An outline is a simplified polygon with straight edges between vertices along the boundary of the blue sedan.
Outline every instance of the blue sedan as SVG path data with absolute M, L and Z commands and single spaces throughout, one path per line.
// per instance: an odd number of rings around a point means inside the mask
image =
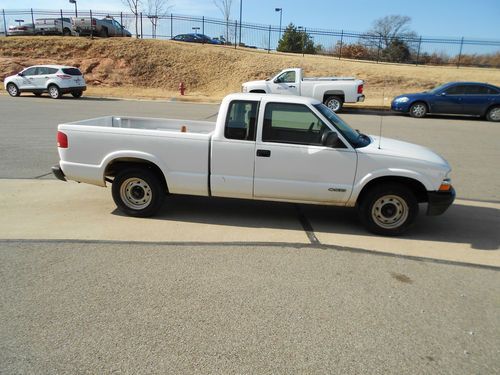
M 391 109 L 398 112 L 409 113 L 410 116 L 420 118 L 429 113 L 434 114 L 444 114 L 471 115 L 484 117 L 490 121 L 500 121 L 500 88 L 491 84 L 468 82 L 450 82 L 437 87 L 427 92 L 401 95 L 394 98 L 391 104 Z

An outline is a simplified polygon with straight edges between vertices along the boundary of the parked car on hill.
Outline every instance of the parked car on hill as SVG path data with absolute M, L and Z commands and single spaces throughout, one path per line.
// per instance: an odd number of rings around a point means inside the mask
M 363 94 L 363 81 L 352 77 L 326 77 L 308 78 L 304 77 L 303 70 L 299 68 L 290 68 L 282 71 L 267 80 L 251 81 L 243 83 L 241 92 L 294 95 L 310 97 L 314 98 L 322 102 L 332 110 L 336 112 L 340 111 L 345 102 L 362 102 L 366 98 Z
M 71 20 L 73 27 L 74 31 L 83 36 L 92 34 L 96 36 L 105 37 L 131 37 L 132 35 L 128 30 L 112 17 L 107 17 L 100 19 L 93 17 L 92 18 L 88 17 L 72 17 Z
M 178 41 L 189 42 L 197 43 L 214 44 L 222 44 L 222 41 L 218 39 L 214 39 L 207 36 L 203 34 L 197 34 L 191 33 L 193 34 L 180 34 L 173 37 L 172 40 Z
M 86 88 L 86 83 L 82 74 L 78 68 L 69 66 L 51 65 L 39 65 L 26 68 L 17 74 L 5 78 L 4 82 L 4 86 L 8 93 L 14 97 L 18 96 L 23 92 L 32 92 L 37 96 L 41 96 L 43 92 L 48 92 L 52 98 L 57 99 L 66 93 L 70 93 L 76 98 L 81 97 Z
M 41 35 L 63 35 L 65 36 L 74 35 L 73 26 L 70 18 L 43 18 L 35 20 L 35 33 Z
M 400 95 L 394 98 L 391 104 L 391 110 L 399 112 L 408 113 L 413 117 L 421 118 L 429 114 L 445 114 L 483 116 L 490 121 L 500 121 L 500 88 L 496 86 L 484 83 L 470 82 L 450 82 L 437 87 L 432 90 L 420 93 L 406 94 Z
M 16 36 L 33 35 L 35 34 L 34 27 L 33 23 L 22 23 L 21 25 L 17 25 L 9 26 L 7 33 L 7 36 Z

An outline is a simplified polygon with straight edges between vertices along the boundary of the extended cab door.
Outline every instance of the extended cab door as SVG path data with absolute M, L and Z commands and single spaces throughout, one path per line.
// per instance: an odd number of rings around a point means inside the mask
M 333 130 L 310 107 L 300 104 L 270 102 L 265 105 L 263 117 L 263 127 L 258 132 L 256 145 L 255 162 L 254 197 L 261 199 L 291 200 L 307 202 L 339 203 L 346 202 L 350 195 L 356 169 L 357 155 L 354 149 L 340 138 L 338 143 L 333 147 L 326 147 L 321 144 L 321 136 L 326 131 Z
M 277 76 L 270 85 L 271 93 L 275 94 L 294 95 L 300 95 L 300 82 L 299 80 L 300 78 L 295 70 L 288 70 L 290 71 L 285 71 Z
M 233 100 L 229 104 L 224 127 L 224 135 L 213 139 L 211 151 L 210 180 L 211 194 L 214 196 L 244 198 L 253 198 L 253 188 L 255 144 L 256 125 L 259 102 L 250 100 Z

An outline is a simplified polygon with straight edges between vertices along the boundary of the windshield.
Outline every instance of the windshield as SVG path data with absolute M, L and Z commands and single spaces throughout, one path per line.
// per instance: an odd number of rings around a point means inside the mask
M 313 106 L 322 114 L 322 115 L 326 117 L 329 121 L 348 141 L 354 148 L 364 147 L 371 143 L 369 137 L 353 129 L 338 116 L 329 108 L 323 104 L 317 104 Z
M 428 91 L 429 93 L 434 94 L 438 93 L 445 89 L 449 84 L 447 83 L 436 87 L 436 88 L 433 89 Z

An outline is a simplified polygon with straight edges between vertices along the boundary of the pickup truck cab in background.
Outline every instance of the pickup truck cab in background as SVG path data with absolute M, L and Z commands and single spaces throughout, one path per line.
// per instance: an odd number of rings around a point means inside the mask
M 242 92 L 293 95 L 309 97 L 319 100 L 335 112 L 340 111 L 344 103 L 354 103 L 364 101 L 365 97 L 363 94 L 363 81 L 352 77 L 331 77 L 305 78 L 301 68 L 293 68 L 283 70 L 273 77 L 266 80 L 244 82 L 242 88 Z
M 89 35 L 93 34 L 94 36 L 107 37 L 131 37 L 132 34 L 127 30 L 117 21 L 112 17 L 105 17 L 100 19 L 93 17 L 72 17 L 71 21 L 73 28 L 78 34 L 82 36 Z
M 317 100 L 291 96 L 254 94 L 231 94 L 222 101 L 216 123 L 201 121 L 175 120 L 110 116 L 59 125 L 57 138 L 60 163 L 52 168 L 56 177 L 103 186 L 112 182 L 112 195 L 119 209 L 132 216 L 151 216 L 159 211 L 167 194 L 182 194 L 357 207 L 362 221 L 371 232 L 387 235 L 396 235 L 405 231 L 415 220 L 421 202 L 428 203 L 427 213 L 434 216 L 443 213 L 453 201 L 455 194 L 449 179 L 450 167 L 444 159 L 425 147 L 386 138 L 365 135 L 351 128 L 329 108 Z

